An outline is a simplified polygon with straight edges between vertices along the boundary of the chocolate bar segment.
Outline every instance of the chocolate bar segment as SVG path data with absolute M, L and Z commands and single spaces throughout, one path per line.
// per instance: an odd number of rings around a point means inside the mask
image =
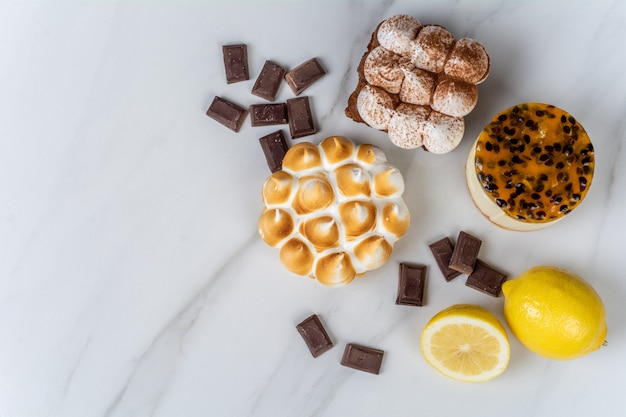
M 452 269 L 465 274 L 471 274 L 474 268 L 481 244 L 481 240 L 463 231 L 460 231 L 457 241 L 452 254 L 449 266 Z
M 276 172 L 282 169 L 282 162 L 287 151 L 288 147 L 282 131 L 279 130 L 259 139 L 262 148 L 269 168 L 272 173 Z
M 454 247 L 453 242 L 447 237 L 445 237 L 429 245 L 429 247 L 442 274 L 447 282 L 460 275 L 461 273 L 450 268 L 449 266 Z
M 277 103 L 275 104 L 256 104 L 250 106 L 251 125 L 254 127 L 271 125 L 284 124 L 288 123 L 288 118 L 287 105 L 284 103 Z
M 417 306 L 423 306 L 423 299 L 427 267 L 424 265 L 419 265 L 403 263 L 400 263 L 399 268 L 398 293 L 397 292 L 396 304 L 400 305 Z
M 507 276 L 488 265 L 481 260 L 477 260 L 474 270 L 468 277 L 466 283 L 467 286 L 475 289 L 492 296 L 496 297 L 500 296 L 502 284 L 506 281 Z
M 288 99 L 286 103 L 288 108 L 288 114 L 290 133 L 292 138 L 294 139 L 314 134 L 317 131 L 314 124 L 308 96 L 301 97 Z
M 268 60 L 265 63 L 259 75 L 256 80 L 251 92 L 252 94 L 270 101 L 274 101 L 285 73 L 285 69 L 281 66 L 274 63 Z
M 347 344 L 344 351 L 341 361 L 341 365 L 349 367 L 357 370 L 374 374 L 379 374 L 384 354 L 384 351 L 355 344 Z
M 285 80 L 295 95 L 297 96 L 321 77 L 327 73 L 325 71 L 316 58 L 312 58 L 293 69 L 285 74 Z
M 316 358 L 333 347 L 333 344 L 318 316 L 314 314 L 304 320 L 296 326 L 298 331 L 304 340 L 314 358 Z
M 233 103 L 218 96 L 215 97 L 206 113 L 210 117 L 232 130 L 238 132 L 248 112 L 247 110 Z
M 235 45 L 228 45 L 222 46 L 223 58 L 226 76 L 226 80 L 228 84 L 248 80 L 249 78 L 249 74 L 247 54 L 247 46 L 244 44 L 237 44 Z

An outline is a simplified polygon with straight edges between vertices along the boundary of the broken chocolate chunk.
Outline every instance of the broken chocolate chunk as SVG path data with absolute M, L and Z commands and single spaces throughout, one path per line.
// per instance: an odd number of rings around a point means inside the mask
M 396 304 L 400 305 L 417 306 L 423 306 L 423 299 L 427 267 L 424 265 L 419 265 L 403 263 L 400 263 L 399 268 L 398 293 L 397 294 Z
M 466 283 L 467 286 L 475 289 L 492 296 L 496 297 L 500 296 L 502 284 L 506 281 L 506 275 L 492 268 L 492 267 L 480 260 L 477 260 L 474 270 L 468 277 Z
M 465 274 L 471 274 L 474 268 L 481 244 L 481 240 L 463 231 L 460 231 L 457 241 L 452 254 L 449 266 L 452 269 Z
M 266 61 L 259 75 L 256 80 L 251 92 L 252 94 L 270 101 L 274 101 L 286 70 L 281 66 L 270 61 Z
M 234 45 L 226 45 L 222 47 L 223 57 L 226 75 L 226 80 L 228 84 L 248 80 L 249 76 L 247 53 L 247 46 L 244 44 L 238 44 Z
M 291 137 L 294 139 L 314 134 L 317 131 L 313 122 L 313 116 L 311 110 L 308 96 L 301 97 L 288 99 L 287 102 L 289 125 Z
M 285 80 L 296 96 L 298 95 L 307 88 L 324 75 L 327 74 L 316 58 L 312 58 L 293 69 L 285 74 Z
M 301 322 L 296 327 L 306 344 L 314 358 L 319 356 L 333 347 L 333 344 L 318 316 L 314 314 Z
M 247 114 L 247 110 L 233 103 L 218 96 L 215 97 L 206 113 L 210 117 L 232 130 L 238 132 Z
M 447 237 L 445 237 L 429 245 L 431 251 L 440 270 L 443 275 L 445 280 L 449 282 L 454 278 L 462 274 L 461 273 L 450 268 L 449 266 L 454 247 L 451 240 Z
M 250 106 L 251 125 L 254 127 L 271 125 L 284 124 L 288 123 L 288 118 L 287 105 L 284 103 L 274 103 L 272 104 L 256 104 Z
M 288 147 L 282 131 L 279 130 L 270 134 L 260 138 L 259 140 L 267 162 L 269 168 L 272 173 L 276 172 L 282 169 L 282 162 L 287 151 Z
M 384 354 L 384 351 L 355 344 L 347 344 L 345 348 L 343 356 L 341 360 L 341 365 L 365 372 L 368 372 L 374 374 L 379 374 Z

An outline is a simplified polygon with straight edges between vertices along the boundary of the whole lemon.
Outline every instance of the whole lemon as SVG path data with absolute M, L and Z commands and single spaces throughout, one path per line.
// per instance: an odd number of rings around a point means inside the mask
M 606 317 L 603 302 L 593 287 L 580 277 L 564 269 L 551 266 L 538 266 L 530 269 L 514 279 L 505 282 L 501 287 L 505 298 L 504 307 L 504 315 L 511 332 L 530 350 L 549 359 L 567 360 L 578 358 L 598 349 L 604 343 L 607 334 Z

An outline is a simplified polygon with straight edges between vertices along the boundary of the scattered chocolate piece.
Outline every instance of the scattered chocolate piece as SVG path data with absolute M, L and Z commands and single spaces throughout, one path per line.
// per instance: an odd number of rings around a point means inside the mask
M 254 127 L 258 126 L 262 126 L 282 124 L 286 124 L 288 121 L 287 105 L 284 103 L 278 103 L 274 104 L 256 104 L 250 106 L 251 125 Z
M 222 47 L 223 57 L 226 75 L 227 84 L 248 80 L 249 76 L 247 53 L 247 46 L 244 44 L 238 44 L 234 45 L 226 45 Z
M 450 281 L 461 274 L 461 273 L 450 268 L 449 266 L 454 247 L 451 240 L 447 237 L 428 245 L 435 259 L 438 266 L 446 281 Z
M 218 96 L 215 97 L 206 113 L 210 117 L 232 130 L 238 132 L 248 112 L 247 110 L 233 103 Z
M 285 74 L 285 79 L 295 95 L 298 95 L 307 88 L 324 75 L 327 74 L 316 58 L 312 58 L 293 69 Z
M 308 96 L 301 97 L 288 99 L 286 103 L 288 108 L 288 114 L 290 133 L 292 138 L 294 139 L 314 134 L 317 131 L 314 125 Z
M 282 67 L 268 60 L 265 63 L 259 75 L 256 80 L 251 92 L 252 94 L 270 101 L 274 101 L 279 88 L 285 73 L 285 69 Z
M 452 269 L 465 274 L 471 274 L 474 268 L 480 247 L 482 242 L 477 238 L 463 231 L 460 231 L 457 241 L 452 254 L 449 266 Z
M 316 358 L 333 347 L 333 344 L 317 315 L 313 314 L 297 325 L 296 328 L 304 340 L 314 358 Z
M 259 139 L 262 148 L 269 168 L 272 173 L 282 169 L 282 161 L 288 149 L 288 147 L 282 131 L 279 130 Z
M 417 306 L 422 306 L 427 267 L 424 265 L 419 265 L 403 263 L 400 263 L 399 268 L 398 293 L 397 295 L 396 304 L 400 305 Z
M 500 295 L 502 285 L 506 279 L 506 275 L 494 269 L 482 261 L 481 260 L 477 260 L 474 270 L 468 277 L 466 283 L 467 286 L 485 293 L 492 296 L 497 297 Z
M 347 344 L 345 348 L 341 362 L 342 365 L 358 370 L 375 374 L 379 374 L 384 354 L 384 351 L 376 349 L 355 344 Z

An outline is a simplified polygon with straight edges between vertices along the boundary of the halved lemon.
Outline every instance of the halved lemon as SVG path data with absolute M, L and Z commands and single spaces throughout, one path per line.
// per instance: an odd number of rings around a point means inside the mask
M 480 306 L 467 304 L 458 304 L 447 308 L 438 313 L 427 323 L 421 335 L 420 345 L 421 351 L 426 361 L 444 376 L 463 382 L 481 382 L 491 380 L 504 372 L 508 365 L 510 357 L 510 345 L 505 329 L 494 315 Z

